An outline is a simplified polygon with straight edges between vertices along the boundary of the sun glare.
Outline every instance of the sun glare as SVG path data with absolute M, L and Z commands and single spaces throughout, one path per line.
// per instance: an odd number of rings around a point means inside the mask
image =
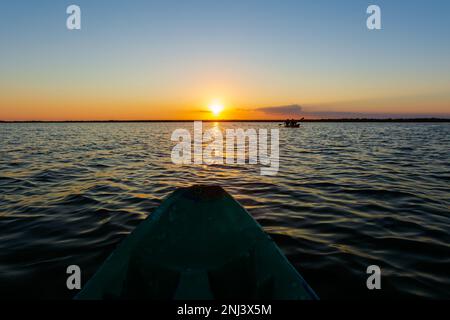
M 215 102 L 211 104 L 210 103 L 209 108 L 214 115 L 216 116 L 220 114 L 224 108 L 222 104 L 219 102 Z

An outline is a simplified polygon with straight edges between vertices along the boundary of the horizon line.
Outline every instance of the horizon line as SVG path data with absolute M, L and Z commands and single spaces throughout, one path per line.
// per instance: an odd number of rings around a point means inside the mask
M 156 120 L 140 119 L 132 120 L 123 119 L 119 120 L 0 120 L 0 123 L 149 123 L 178 122 L 193 122 L 197 121 L 208 122 L 283 122 L 287 119 L 270 119 L 266 120 L 258 119 L 250 119 L 252 120 L 244 119 L 224 119 L 188 120 L 176 120 L 160 119 Z M 329 118 L 296 120 L 300 122 L 450 122 L 450 118 L 432 117 L 420 117 L 418 118 Z

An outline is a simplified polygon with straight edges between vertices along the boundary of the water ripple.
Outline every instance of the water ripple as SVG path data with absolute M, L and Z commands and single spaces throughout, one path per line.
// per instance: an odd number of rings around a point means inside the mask
M 192 123 L 179 123 L 75 124 L 0 124 L 0 297 L 71 298 L 73 294 L 65 288 L 65 268 L 71 264 L 81 265 L 85 279 L 92 275 L 117 244 L 157 207 L 166 196 L 178 187 L 201 183 L 220 184 L 245 206 L 269 234 L 322 298 L 405 298 L 409 297 L 450 298 L 450 195 L 448 185 L 450 178 L 450 126 L 446 124 L 334 123 L 307 123 L 298 130 L 280 129 L 280 168 L 278 176 L 266 177 L 260 175 L 259 167 L 232 165 L 195 165 L 180 167 L 172 164 L 170 158 L 171 147 L 170 134 L 176 128 L 192 129 Z M 377 263 L 382 269 L 382 293 L 373 293 L 366 289 L 366 267 Z M 275 123 L 220 123 L 218 128 L 279 128 Z

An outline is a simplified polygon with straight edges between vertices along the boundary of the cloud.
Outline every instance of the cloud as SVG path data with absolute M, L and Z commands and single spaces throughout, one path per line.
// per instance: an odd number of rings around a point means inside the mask
M 293 104 L 291 105 L 277 106 L 263 107 L 255 109 L 255 111 L 258 111 L 274 115 L 279 115 L 296 114 L 301 112 L 302 111 L 302 107 L 297 104 Z
M 377 118 L 381 116 L 383 116 L 383 114 L 379 113 L 375 113 L 353 112 L 348 112 L 342 111 L 344 112 L 336 111 L 305 111 L 303 114 L 306 116 L 311 116 L 321 118 Z
M 324 111 L 312 112 L 304 112 L 303 115 L 315 118 L 324 119 L 397 119 L 420 118 L 449 118 L 449 114 L 441 113 L 386 113 L 350 112 Z

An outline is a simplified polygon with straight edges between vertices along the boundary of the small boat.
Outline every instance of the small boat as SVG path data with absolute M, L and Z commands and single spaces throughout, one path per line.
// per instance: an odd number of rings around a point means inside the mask
M 303 121 L 304 120 L 304 116 L 302 119 L 298 120 L 291 119 L 293 120 L 288 120 L 284 121 L 284 127 L 289 128 L 299 128 L 300 126 L 300 125 L 299 121 Z
M 274 242 L 242 206 L 220 186 L 195 186 L 176 190 L 145 220 L 129 235 L 120 244 L 78 294 L 74 299 L 147 299 L 168 300 L 251 299 L 314 300 L 319 298 L 283 254 Z
M 300 124 L 296 123 L 298 124 L 289 124 L 291 125 L 285 124 L 284 127 L 289 128 L 299 128 L 300 126 Z

